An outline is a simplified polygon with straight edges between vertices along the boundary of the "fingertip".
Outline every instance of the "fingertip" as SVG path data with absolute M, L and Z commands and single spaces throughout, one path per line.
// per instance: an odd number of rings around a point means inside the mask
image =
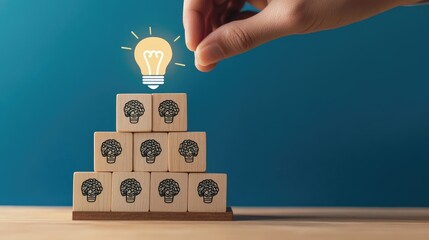
M 197 44 L 195 44 L 195 42 L 194 37 L 193 39 L 191 35 L 191 31 L 185 24 L 185 44 L 188 49 L 193 52 L 196 50 Z
M 189 40 L 189 38 L 185 36 L 186 40 L 185 41 L 186 46 L 190 51 L 195 52 L 196 48 L 195 44 L 191 42 L 193 41 Z
M 200 44 L 197 48 L 195 52 L 195 58 L 198 63 L 203 66 L 208 66 L 218 62 L 224 59 L 225 58 L 225 54 L 221 47 L 217 43 L 213 43 L 209 42 L 210 43 L 205 43 L 204 45 Z
M 185 34 L 185 43 L 187 47 L 190 51 L 195 51 L 199 43 L 201 42 L 202 38 L 202 33 L 204 29 L 204 27 L 202 23 L 203 19 L 199 13 L 194 11 L 189 11 L 186 15 L 183 22 L 184 22 Z
M 209 72 L 213 70 L 216 66 L 218 64 L 215 64 L 217 63 L 213 64 L 206 66 L 201 65 L 197 62 L 195 62 L 195 65 L 198 70 L 202 72 Z

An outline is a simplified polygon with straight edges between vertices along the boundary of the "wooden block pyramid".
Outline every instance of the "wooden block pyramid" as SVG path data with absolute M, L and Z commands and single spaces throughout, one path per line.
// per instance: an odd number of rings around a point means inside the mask
M 217 220 L 232 220 L 232 209 L 226 206 L 227 190 L 227 174 L 206 173 L 206 132 L 187 132 L 187 95 L 182 93 L 176 94 L 118 94 L 116 101 L 116 132 L 94 132 L 94 172 L 75 172 L 73 182 L 73 220 Z

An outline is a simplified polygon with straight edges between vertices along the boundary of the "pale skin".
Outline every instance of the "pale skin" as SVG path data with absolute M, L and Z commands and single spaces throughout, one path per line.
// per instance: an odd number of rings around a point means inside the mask
M 210 71 L 222 60 L 247 51 L 269 41 L 282 37 L 295 34 L 304 34 L 341 27 L 363 20 L 393 8 L 416 3 L 422 1 L 410 0 L 247 0 L 184 0 L 183 19 L 187 47 L 195 53 L 195 65 L 197 69 L 204 72 Z M 260 10 L 259 12 L 239 12 L 246 2 Z

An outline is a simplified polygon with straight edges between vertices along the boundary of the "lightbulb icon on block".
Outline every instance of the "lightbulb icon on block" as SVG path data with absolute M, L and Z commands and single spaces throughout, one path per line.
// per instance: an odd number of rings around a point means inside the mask
M 171 46 L 167 41 L 161 38 L 157 37 L 148 37 L 143 39 L 139 42 L 135 48 L 134 53 L 135 60 L 139 67 L 141 71 L 142 75 L 142 84 L 147 85 L 151 89 L 157 89 L 160 85 L 164 84 L 164 76 L 166 72 L 167 67 L 171 60 L 173 55 Z

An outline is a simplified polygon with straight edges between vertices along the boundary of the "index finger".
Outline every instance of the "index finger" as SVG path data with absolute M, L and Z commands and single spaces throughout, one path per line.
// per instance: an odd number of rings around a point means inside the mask
M 205 31 L 205 17 L 208 13 L 212 4 L 212 1 L 220 1 L 218 0 L 184 0 L 183 15 L 183 23 L 185 31 L 185 39 L 187 47 L 192 51 L 195 51 L 197 46 L 202 40 L 204 36 L 203 35 Z

